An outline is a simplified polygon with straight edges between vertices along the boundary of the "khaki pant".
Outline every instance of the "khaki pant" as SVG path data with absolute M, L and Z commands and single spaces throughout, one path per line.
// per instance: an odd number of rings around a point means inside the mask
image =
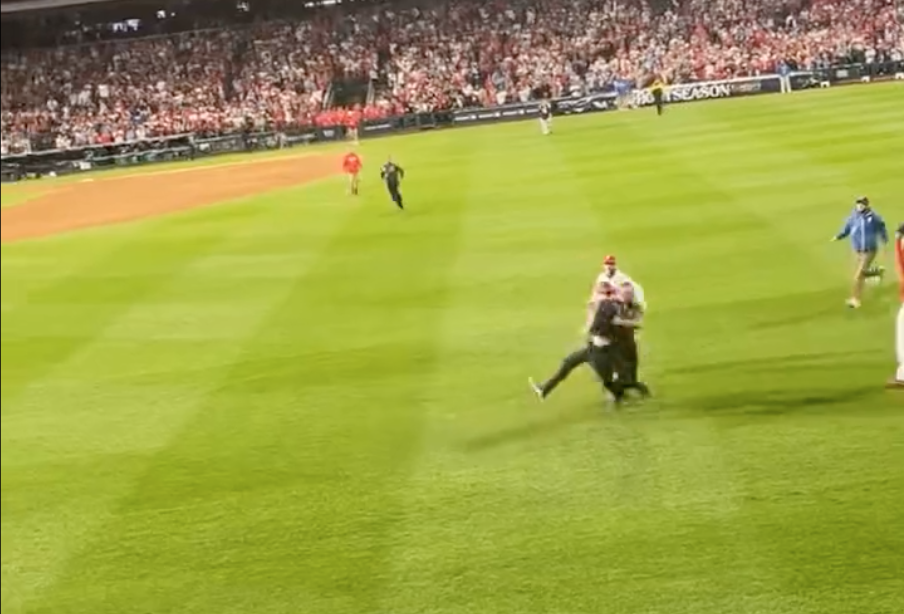
M 855 279 L 863 279 L 875 260 L 876 256 L 876 251 L 871 251 L 869 252 L 856 252 L 856 266 Z

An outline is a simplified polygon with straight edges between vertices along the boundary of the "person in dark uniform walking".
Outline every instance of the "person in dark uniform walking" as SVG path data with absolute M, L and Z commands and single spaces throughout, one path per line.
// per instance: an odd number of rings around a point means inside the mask
M 552 112 L 552 107 L 550 102 L 544 99 L 541 102 L 538 109 L 539 115 L 539 120 L 541 128 L 541 132 L 543 135 L 547 135 L 551 133 Z
M 394 163 L 391 157 L 386 160 L 388 161 L 381 167 L 381 179 L 384 181 L 392 200 L 400 210 L 404 210 L 403 199 L 400 190 L 400 184 L 404 176 L 404 169 L 400 166 Z
M 664 111 L 664 91 L 665 85 L 663 81 L 660 77 L 657 77 L 651 85 L 651 92 L 655 106 L 657 111 L 657 115 L 662 115 Z

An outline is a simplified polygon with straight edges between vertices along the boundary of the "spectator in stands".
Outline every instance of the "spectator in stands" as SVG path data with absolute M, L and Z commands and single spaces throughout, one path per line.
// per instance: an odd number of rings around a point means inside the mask
M 373 119 L 392 114 L 524 101 L 543 96 L 566 96 L 610 89 L 617 79 L 644 84 L 654 74 L 664 74 L 672 83 L 773 73 L 782 64 L 810 69 L 841 60 L 872 62 L 902 59 L 902 26 L 893 0 L 575 0 L 565 4 L 551 0 L 514 0 L 485 3 L 478 0 L 452 0 L 418 6 L 356 5 L 351 9 L 333 7 L 273 21 L 222 26 L 223 16 L 213 10 L 213 22 L 223 27 L 137 39 L 123 38 L 148 31 L 141 23 L 112 31 L 82 28 L 94 37 L 115 38 L 66 47 L 4 52 L 0 74 L 0 121 L 5 149 L 67 147 L 124 141 L 189 132 L 209 133 L 240 130 L 246 123 L 277 128 L 348 123 L 347 112 L 333 108 L 334 86 L 340 78 L 368 84 L 359 117 Z M 149 27 L 154 33 L 172 27 L 199 27 L 182 14 Z

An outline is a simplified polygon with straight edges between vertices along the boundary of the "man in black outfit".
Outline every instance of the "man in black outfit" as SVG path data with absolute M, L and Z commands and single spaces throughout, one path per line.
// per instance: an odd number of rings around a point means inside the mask
M 604 298 L 598 304 L 589 328 L 589 341 L 586 346 L 566 356 L 556 373 L 547 381 L 539 385 L 529 378 L 530 386 L 542 401 L 575 369 L 583 364 L 589 364 L 618 404 L 624 399 L 626 389 L 639 390 L 644 397 L 650 393 L 646 386 L 636 380 L 636 376 L 632 374 L 632 365 L 636 365 L 636 350 L 633 363 L 624 354 L 623 341 L 630 335 L 633 343 L 634 329 L 639 326 L 639 317 L 632 318 L 627 316 L 636 315 L 635 312 L 626 310 L 614 286 L 607 284 L 603 287 Z
M 651 92 L 656 110 L 658 115 L 662 116 L 664 109 L 664 83 L 661 78 L 657 77 L 651 85 Z
M 400 210 L 404 210 L 403 201 L 400 191 L 400 185 L 401 181 L 404 177 L 404 170 L 393 162 L 390 157 L 385 164 L 381 167 L 381 178 L 385 183 L 392 200 Z
M 589 363 L 607 391 L 612 395 L 616 405 L 620 404 L 624 399 L 625 391 L 632 382 L 625 382 L 625 378 L 616 376 L 625 372 L 625 360 L 619 344 L 620 337 L 619 327 L 628 324 L 622 321 L 620 301 L 614 296 L 616 291 L 612 288 L 613 297 L 602 300 L 598 306 L 590 326 Z
M 542 401 L 581 364 L 590 364 L 608 390 L 609 390 L 618 401 L 624 394 L 615 383 L 616 361 L 617 357 L 613 350 L 617 349 L 610 341 L 607 345 L 612 347 L 595 347 L 602 344 L 602 339 L 615 337 L 613 329 L 615 320 L 619 313 L 618 302 L 614 286 L 606 284 L 603 289 L 603 298 L 598 305 L 588 331 L 589 339 L 586 346 L 568 355 L 563 361 L 556 373 L 547 381 L 539 385 L 529 378 L 530 386 Z
M 590 360 L 590 346 L 588 342 L 585 346 L 571 353 L 565 357 L 556 373 L 548 380 L 539 385 L 531 378 L 529 378 L 529 383 L 537 396 L 543 400 L 563 381 L 568 377 L 573 370 L 584 364 L 589 364 Z

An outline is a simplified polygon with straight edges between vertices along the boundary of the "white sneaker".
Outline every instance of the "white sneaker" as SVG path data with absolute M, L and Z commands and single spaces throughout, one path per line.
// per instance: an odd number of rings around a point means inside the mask
M 853 309 L 857 309 L 861 307 L 861 303 L 858 299 L 854 298 L 851 298 L 847 300 L 846 304 L 849 308 Z
M 542 388 L 536 383 L 532 377 L 528 377 L 528 381 L 531 388 L 537 396 L 540 401 L 543 401 L 545 398 Z

